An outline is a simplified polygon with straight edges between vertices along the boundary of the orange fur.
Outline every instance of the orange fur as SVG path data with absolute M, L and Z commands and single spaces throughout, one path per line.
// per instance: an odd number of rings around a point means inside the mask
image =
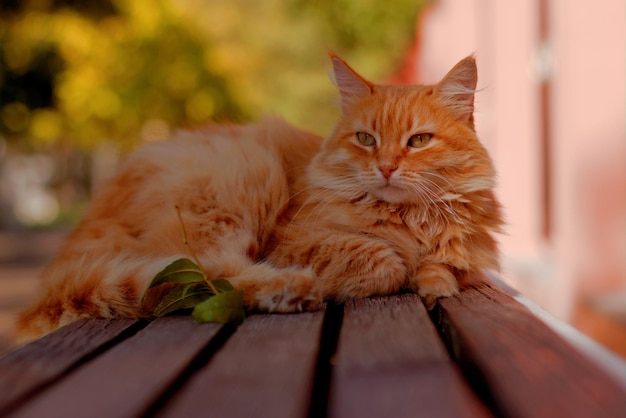
M 456 294 L 459 279 L 485 268 L 498 268 L 497 245 L 492 235 L 502 224 L 499 206 L 493 194 L 494 174 L 492 163 L 473 130 L 473 95 L 477 73 L 472 57 L 461 61 L 439 84 L 432 86 L 383 86 L 367 82 L 338 57 L 331 55 L 342 102 L 342 117 L 332 134 L 325 140 L 273 118 L 248 126 L 211 126 L 200 131 L 178 133 L 171 141 L 146 145 L 128 157 L 116 176 L 96 195 L 88 212 L 44 275 L 41 297 L 19 319 L 18 328 L 23 336 L 36 336 L 83 317 L 143 317 L 160 294 L 156 290 L 141 309 L 139 297 L 155 274 L 174 259 L 188 256 L 174 207 L 180 206 L 190 242 L 211 277 L 225 277 L 243 291 L 247 308 L 283 312 L 314 308 L 322 298 L 336 300 L 397 292 L 404 289 L 415 291 L 431 306 L 436 298 Z M 417 133 L 433 135 L 424 148 L 409 147 L 409 138 Z M 362 145 L 356 137 L 358 131 L 374 136 L 376 144 Z
M 473 124 L 473 94 L 476 84 L 476 69 L 473 57 L 462 60 L 439 84 L 432 86 L 392 86 L 376 85 L 364 79 L 339 58 L 331 56 L 342 101 L 342 114 L 338 125 L 309 165 L 305 189 L 293 197 L 289 210 L 279 221 L 266 252 L 267 258 L 277 266 L 312 266 L 318 277 L 324 298 L 341 301 L 348 298 L 390 293 L 405 289 L 416 291 L 431 307 L 437 297 L 453 295 L 458 292 L 458 279 L 485 269 L 499 269 L 497 244 L 492 234 L 499 231 L 502 223 L 499 205 L 492 191 L 495 183 L 492 162 L 476 136 Z M 416 134 L 429 134 L 433 137 L 425 147 L 418 149 L 408 146 L 409 138 Z M 364 145 L 359 142 L 357 132 L 367 133 L 376 139 L 376 144 Z
M 196 132 L 182 132 L 170 141 L 148 144 L 129 156 L 113 179 L 95 197 L 88 211 L 57 257 L 44 273 L 43 288 L 38 300 L 20 316 L 17 329 L 23 339 L 34 337 L 81 318 L 108 317 L 141 317 L 146 315 L 139 303 L 139 297 L 157 272 L 175 259 L 190 256 L 182 240 L 182 230 L 174 207 L 179 206 L 188 234 L 188 239 L 206 270 L 213 278 L 226 277 L 236 286 L 244 289 L 246 306 L 267 310 L 286 311 L 319 303 L 319 298 L 310 269 L 276 268 L 257 259 L 276 219 L 289 200 L 291 179 L 302 176 L 306 163 L 319 147 L 321 138 L 292 127 L 279 119 L 267 119 L 259 124 L 240 127 L 212 126 Z M 149 297 L 147 312 L 159 295 Z

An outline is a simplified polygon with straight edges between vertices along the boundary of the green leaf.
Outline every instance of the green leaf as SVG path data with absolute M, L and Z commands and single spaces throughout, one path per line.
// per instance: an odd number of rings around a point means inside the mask
M 224 279 L 213 279 L 215 280 L 211 280 L 211 282 L 219 292 L 225 292 L 232 291 L 235 289 L 234 288 L 228 280 Z
M 194 320 L 199 323 L 204 322 L 208 322 L 229 323 L 237 325 L 241 324 L 246 316 L 243 307 L 243 292 L 239 290 L 229 290 L 218 294 L 196 305 L 192 313 Z
M 167 266 L 156 275 L 148 287 L 144 291 L 141 296 L 141 303 L 143 303 L 144 298 L 148 290 L 159 285 L 166 283 L 176 283 L 180 284 L 199 283 L 205 283 L 205 276 L 201 269 L 192 261 L 186 258 L 182 258 L 176 260 Z
M 154 310 L 154 316 L 161 317 L 181 310 L 192 309 L 198 304 L 206 300 L 214 294 L 210 287 L 205 283 L 196 283 L 183 286 L 178 286 L 165 295 Z
M 204 272 L 192 261 L 186 258 L 182 258 L 177 260 L 176 260 L 167 266 L 154 277 L 149 287 L 150 288 L 166 283 L 177 283 L 181 284 L 205 282 Z

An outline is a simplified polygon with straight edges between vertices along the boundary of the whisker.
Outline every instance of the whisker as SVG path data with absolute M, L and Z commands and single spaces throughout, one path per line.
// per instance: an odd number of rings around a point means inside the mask
M 410 177 L 412 185 L 417 194 L 423 198 L 426 198 L 431 204 L 436 216 L 443 220 L 448 226 L 451 220 L 457 224 L 457 225 L 462 223 L 458 215 L 451 202 L 442 198 L 449 193 L 438 184 L 432 180 L 421 175 L 421 173 Z M 428 173 L 436 177 L 446 180 L 438 174 Z M 444 211 L 452 216 L 446 216 Z M 448 180 L 445 181 L 452 186 Z

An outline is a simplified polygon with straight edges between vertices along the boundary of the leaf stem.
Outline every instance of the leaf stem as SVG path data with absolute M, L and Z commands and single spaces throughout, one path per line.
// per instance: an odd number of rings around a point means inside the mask
M 208 274 L 200 262 L 195 252 L 188 242 L 187 234 L 185 226 L 182 217 L 180 209 L 177 204 L 175 207 L 182 230 L 183 238 L 183 243 L 187 248 L 194 260 L 203 275 L 206 282 L 216 296 L 219 292 L 218 290 L 208 278 Z

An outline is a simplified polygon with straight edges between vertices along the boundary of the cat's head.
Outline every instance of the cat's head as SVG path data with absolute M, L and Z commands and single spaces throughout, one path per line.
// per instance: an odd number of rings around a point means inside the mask
M 374 84 L 361 76 L 339 57 L 331 55 L 336 83 L 341 97 L 341 115 L 338 123 L 309 168 L 309 178 L 313 184 L 332 191 L 335 195 L 350 199 L 368 198 L 396 204 L 422 203 L 442 199 L 447 200 L 462 199 L 463 194 L 489 189 L 494 186 L 494 170 L 489 156 L 476 137 L 473 124 L 474 96 L 477 79 L 475 60 L 471 57 L 463 59 L 437 85 L 423 86 L 395 86 Z

